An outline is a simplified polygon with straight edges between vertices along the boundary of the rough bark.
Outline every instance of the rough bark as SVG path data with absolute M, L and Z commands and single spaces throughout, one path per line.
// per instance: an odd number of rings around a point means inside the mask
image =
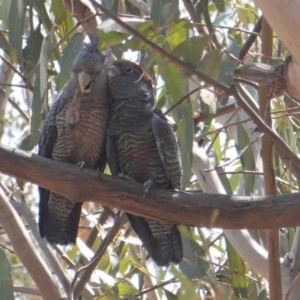
M 264 16 L 272 28 L 287 47 L 290 51 L 292 55 L 292 58 L 287 67 L 286 71 L 285 80 L 286 78 L 289 93 L 300 99 L 300 88 L 299 84 L 300 78 L 300 41 L 298 37 L 299 36 L 300 28 L 299 15 L 300 3 L 299 1 L 279 0 L 273 0 L 272 2 L 265 0 L 253 0 L 262 11 Z
M 266 197 L 239 197 L 215 194 L 208 194 L 196 192 L 182 192 L 169 190 L 153 189 L 143 198 L 143 185 L 129 180 L 104 175 L 89 169 L 80 169 L 76 166 L 42 158 L 34 154 L 2 146 L 0 150 L 0 171 L 4 173 L 42 186 L 77 202 L 89 201 L 116 208 L 144 217 L 165 222 L 172 222 L 192 226 L 225 228 L 232 229 L 253 228 L 257 229 L 286 227 L 300 225 L 299 213 L 300 207 L 300 193 Z

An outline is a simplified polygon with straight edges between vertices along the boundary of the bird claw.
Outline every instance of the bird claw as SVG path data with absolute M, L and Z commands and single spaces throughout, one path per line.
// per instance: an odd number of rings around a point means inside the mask
M 84 168 L 88 168 L 91 166 L 89 164 L 84 161 L 81 161 L 76 164 L 78 165 L 80 169 Z
M 152 179 L 147 180 L 144 184 L 143 183 L 144 191 L 143 197 L 145 197 L 145 196 L 150 190 L 154 185 L 154 183 Z

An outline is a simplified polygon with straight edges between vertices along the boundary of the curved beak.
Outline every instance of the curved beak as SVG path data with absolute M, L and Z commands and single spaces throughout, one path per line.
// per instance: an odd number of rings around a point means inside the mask
M 120 75 L 120 71 L 119 70 L 115 65 L 111 65 L 108 69 L 108 77 L 109 79 L 114 77 L 118 75 Z
M 77 76 L 80 87 L 81 92 L 85 93 L 86 94 L 91 92 L 91 89 L 92 77 L 86 73 L 82 71 L 83 72 L 78 73 L 78 75 Z

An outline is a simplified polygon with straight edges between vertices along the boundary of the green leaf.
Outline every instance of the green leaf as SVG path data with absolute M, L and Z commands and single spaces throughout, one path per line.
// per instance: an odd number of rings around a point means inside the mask
M 76 57 L 81 50 L 82 48 L 84 36 L 80 33 L 76 33 L 72 38 L 68 44 L 63 51 L 62 56 L 62 57 L 59 62 L 60 68 L 60 72 L 57 78 L 56 82 L 57 86 L 57 90 L 60 90 L 64 85 L 67 81 L 69 79 L 73 64 Z
M 164 24 L 167 25 L 172 23 L 178 20 L 180 16 L 179 4 L 178 1 L 173 0 L 172 2 L 167 3 L 166 2 L 162 8 L 162 15 L 164 20 Z
M 151 12 L 150 16 L 151 20 L 152 20 L 156 23 L 158 27 L 160 27 L 164 25 L 164 20 L 162 16 L 162 11 L 161 13 L 164 3 L 164 1 L 154 0 L 152 3 L 151 8 Z
M 104 0 L 103 2 L 102 0 L 102 5 L 111 12 L 116 15 L 118 14 L 118 7 L 119 1 L 115 0 Z
M 37 0 L 32 0 L 34 8 L 37 12 L 40 20 L 41 20 L 47 31 L 48 34 L 52 29 L 54 25 L 51 20 L 48 14 L 47 10 L 45 6 L 45 1 Z M 65 10 L 65 8 L 61 8 L 64 10 Z M 20 0 L 23 1 L 25 0 Z
M 179 298 L 174 294 L 167 290 L 163 288 L 164 291 L 167 298 L 167 300 L 179 300 Z
M 181 79 L 181 75 L 180 71 L 174 64 L 170 63 L 165 63 L 160 66 L 160 73 L 165 83 L 165 85 L 167 92 L 171 96 L 173 100 L 179 99 L 181 97 L 183 88 Z
M 192 148 L 194 132 L 193 114 L 192 105 L 190 98 L 187 98 L 178 106 L 171 112 L 177 125 L 177 135 L 179 143 L 181 159 L 183 171 L 182 182 L 183 187 L 189 186 L 190 182 L 191 175 L 192 153 Z M 183 96 L 187 93 L 188 89 L 188 83 L 187 78 L 182 75 L 177 67 L 170 63 L 166 63 L 160 66 L 160 73 L 165 83 L 166 100 L 167 98 L 169 106 L 179 100 Z M 167 96 L 170 94 L 171 98 Z
M 230 243 L 226 237 L 225 239 L 226 243 L 226 247 L 229 263 L 230 268 L 232 272 L 231 278 L 231 282 L 235 295 L 236 299 L 242 299 L 247 300 L 248 298 L 247 283 L 245 275 L 246 273 L 246 268 L 245 264 L 243 260 L 236 251 Z
M 266 289 L 263 289 L 260 293 L 258 298 L 256 299 L 259 300 L 269 300 L 268 294 Z
M 14 299 L 13 290 L 13 286 L 11 274 L 11 268 L 10 263 L 3 249 L 1 247 L 0 249 L 0 271 L 1 269 L 0 276 L 0 291 L 1 299 L 9 300 L 13 300 Z
M 183 57 L 183 60 L 188 63 L 194 66 L 199 66 L 203 51 L 204 48 L 211 39 L 211 36 L 207 35 L 206 35 L 202 37 L 201 38 L 196 36 L 192 37 L 185 42 L 185 49 Z
M 194 239 L 188 227 L 184 226 L 180 226 L 180 231 L 186 234 L 181 234 L 183 247 L 184 257 L 183 261 L 179 265 L 179 269 L 191 280 L 196 278 L 199 279 L 206 275 L 207 271 L 210 265 L 199 257 L 205 257 L 205 252 Z
M 126 296 L 133 295 L 137 293 L 138 293 L 138 289 L 134 287 L 132 283 L 129 281 L 125 279 L 117 278 L 116 281 L 119 291 L 119 296 Z
M 184 42 L 188 36 L 188 30 L 191 29 L 191 24 L 185 19 L 183 19 L 168 27 L 166 33 L 167 33 L 166 37 L 169 44 L 173 46 L 176 46 Z
M 142 33 L 150 28 L 156 27 L 153 21 L 151 20 L 146 20 L 139 18 L 130 18 L 128 21 L 128 18 L 119 18 L 123 21 L 128 25 L 134 29 Z M 116 32 L 126 34 L 127 36 L 130 35 L 126 29 L 125 29 L 120 25 L 116 23 L 112 20 L 108 19 L 101 24 L 100 29 L 106 33 L 112 32 Z
M 40 26 L 38 26 L 30 35 L 27 40 L 27 44 L 23 51 L 24 63 L 24 74 L 26 78 L 28 74 L 29 74 L 36 65 L 38 63 L 40 55 L 41 47 L 43 39 L 43 36 L 40 31 Z
M 237 67 L 238 66 L 238 62 L 233 60 L 228 54 L 224 54 L 222 58 L 222 62 L 219 75 L 218 77 L 218 81 L 229 86 L 233 83 L 233 75 L 232 77 L 233 72 Z M 240 48 L 233 36 L 227 35 L 226 38 L 226 43 L 227 49 L 231 55 L 232 54 L 234 57 L 238 57 L 240 49 Z
M 26 4 L 24 0 L 11 0 L 11 4 L 9 14 L 9 20 L 8 24 L 9 30 L 8 36 L 9 34 L 9 41 L 11 45 L 12 45 L 16 52 L 17 57 L 12 57 L 10 58 L 14 61 L 18 61 L 18 62 L 21 66 L 23 61 L 22 52 L 23 35 L 24 27 L 24 23 Z
M 223 25 L 228 24 L 228 21 L 232 19 L 232 12 L 228 12 L 230 13 L 224 13 L 220 15 L 213 21 L 213 25 Z
M 63 5 L 61 0 L 52 0 L 51 3 L 50 11 L 53 13 L 54 17 L 54 21 L 56 25 L 60 25 L 64 22 L 66 21 L 67 15 L 65 7 Z
M 127 34 L 122 33 L 113 31 L 107 33 L 102 30 L 99 31 L 100 44 L 99 48 L 102 50 L 108 47 L 111 47 L 118 44 L 127 38 Z
M 222 54 L 219 50 L 213 50 L 211 51 L 210 51 L 204 56 L 199 65 L 199 67 L 200 71 L 204 73 L 207 76 L 213 79 L 217 80 L 217 79 L 219 75 L 221 62 Z
M 118 44 L 127 39 L 130 35 L 128 31 L 121 26 L 110 19 L 109 19 L 101 24 L 99 32 L 100 42 L 100 49 L 104 49 L 107 47 L 111 47 Z M 139 32 L 146 36 L 154 30 L 152 29 L 156 27 L 152 20 L 146 20 L 135 18 L 128 20 L 127 18 L 123 18 L 124 22 Z M 143 45 L 144 47 L 144 43 L 140 43 Z
M 32 105 L 31 109 L 32 111 L 30 125 L 30 134 L 24 139 L 23 140 L 20 145 L 19 148 L 23 150 L 30 151 L 36 146 L 39 140 L 39 129 L 41 121 L 42 103 L 42 98 L 40 92 L 40 72 L 38 71 L 36 75 L 34 87 Z
M 108 252 L 106 251 L 104 255 L 102 257 L 99 263 L 98 264 L 98 268 L 102 270 L 106 270 L 110 269 L 111 266 L 110 261 L 110 256 Z
M 10 55 L 11 47 L 8 41 L 5 37 L 4 35 L 0 34 L 0 49 L 2 49 L 8 56 L 12 56 Z
M 200 108 L 201 112 L 209 116 L 213 116 L 216 114 L 217 108 L 218 103 L 216 97 L 210 92 L 203 90 L 200 93 L 201 97 L 200 98 Z
M 181 184 L 183 188 L 190 185 L 191 174 L 192 158 L 192 151 L 194 132 L 193 127 L 194 129 L 194 124 L 192 114 L 193 114 L 191 100 L 187 98 L 181 105 L 176 107 L 173 112 L 174 117 L 177 123 L 177 135 L 179 143 L 182 166 L 182 182 Z
M 238 152 L 239 152 L 243 151 L 241 155 L 241 162 L 243 169 L 244 170 L 251 171 L 255 171 L 255 164 L 253 152 L 251 146 L 249 146 L 250 142 L 249 136 L 243 126 L 239 124 L 238 126 L 237 124 L 238 143 L 236 146 Z M 254 193 L 255 181 L 255 175 L 250 174 L 246 174 L 244 175 L 245 179 L 245 193 L 246 195 L 250 195 Z M 248 148 L 245 150 L 246 146 Z
M 212 0 L 213 2 L 216 6 L 219 12 L 225 12 L 225 5 L 224 0 Z
M 174 275 L 176 279 L 180 281 L 181 283 L 180 287 L 177 292 L 176 295 L 180 300 L 184 300 L 197 299 L 196 297 L 199 296 L 197 292 L 196 293 L 195 288 L 192 280 L 191 280 L 185 276 L 186 275 L 173 265 L 171 265 L 170 270 Z
M 177 0 L 166 0 L 162 1 L 158 0 L 154 0 L 152 3 L 151 10 L 150 18 L 155 22 L 158 27 L 162 27 L 170 24 L 174 22 L 179 19 L 180 15 L 179 5 L 179 1 Z
M 0 10 L 2 24 L 1 25 L 1 29 L 6 30 L 9 28 L 9 22 L 10 18 L 9 17 L 10 15 L 11 1 L 2 1 L 1 4 L 1 12 Z

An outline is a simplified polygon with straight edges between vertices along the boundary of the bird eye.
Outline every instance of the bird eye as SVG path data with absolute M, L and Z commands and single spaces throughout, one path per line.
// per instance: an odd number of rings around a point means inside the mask
M 126 68 L 125 72 L 128 73 L 132 72 L 132 70 L 129 66 L 128 68 Z

